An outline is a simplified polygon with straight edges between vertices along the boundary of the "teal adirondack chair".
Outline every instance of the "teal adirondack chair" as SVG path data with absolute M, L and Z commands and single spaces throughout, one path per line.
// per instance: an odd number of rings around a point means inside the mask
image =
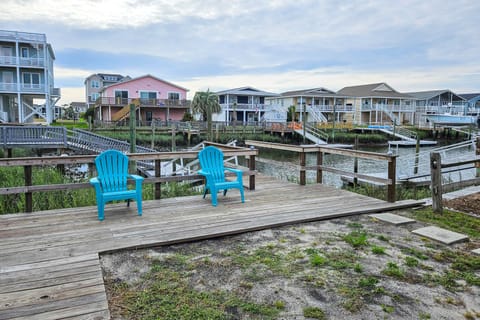
M 204 199 L 208 191 L 210 191 L 213 206 L 217 206 L 217 195 L 218 191 L 223 190 L 224 197 L 226 194 L 228 189 L 239 189 L 242 203 L 244 202 L 244 192 L 242 178 L 242 171 L 237 169 L 229 168 L 224 167 L 224 159 L 223 152 L 219 149 L 212 146 L 208 146 L 199 152 L 198 158 L 199 158 L 201 169 L 197 172 L 206 178 L 206 183 L 203 196 Z M 225 175 L 225 171 L 228 171 L 236 173 L 236 180 L 232 181 L 226 180 Z
M 98 210 L 98 217 L 100 221 L 104 220 L 104 207 L 107 202 L 118 200 L 127 200 L 127 207 L 132 199 L 137 202 L 138 215 L 142 216 L 142 183 L 144 178 L 140 176 L 132 174 L 128 174 L 128 157 L 120 151 L 114 150 L 108 150 L 103 152 L 95 158 L 95 163 L 98 176 L 90 179 L 90 183 L 94 186 L 95 190 Z M 135 179 L 135 189 L 129 189 L 127 186 L 127 179 Z

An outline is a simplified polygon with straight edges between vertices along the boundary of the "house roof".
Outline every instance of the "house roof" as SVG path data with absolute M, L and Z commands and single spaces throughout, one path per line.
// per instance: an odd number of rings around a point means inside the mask
M 167 84 L 188 92 L 189 90 L 187 89 L 172 83 L 156 77 L 149 74 L 138 77 L 129 79 L 122 82 L 116 83 L 103 87 L 101 91 L 103 91 L 108 88 L 110 88 L 116 86 L 123 85 L 126 83 L 132 82 L 136 81 L 140 79 L 146 78 L 148 77 Z
M 444 90 L 432 90 L 428 91 L 410 92 L 405 93 L 417 99 L 422 100 L 428 100 L 438 96 L 445 93 L 450 93 L 457 97 L 461 100 L 465 100 L 465 99 L 458 95 L 447 89 L 442 89 Z
M 72 102 L 71 101 L 70 106 L 74 107 L 78 107 L 82 108 L 86 107 L 86 103 L 84 102 Z
M 466 93 L 462 94 L 457 94 L 461 97 L 468 101 L 471 100 L 476 100 L 480 99 L 480 93 Z
M 252 87 L 239 87 L 241 88 L 237 88 L 221 91 L 215 92 L 216 95 L 232 94 L 233 95 L 243 95 L 262 96 L 267 96 L 272 97 L 279 96 L 279 94 L 263 91 L 260 90 Z
M 292 96 L 294 97 L 299 96 L 327 96 L 329 97 L 338 95 L 333 91 L 322 87 L 319 88 L 307 89 L 291 91 L 289 91 L 281 93 L 282 98 L 283 97 L 287 97 Z
M 112 80 L 105 80 L 106 76 L 115 77 L 118 79 L 118 82 L 127 80 L 132 79 L 127 75 L 128 76 L 124 76 L 120 74 L 101 73 L 95 73 L 97 74 L 92 74 L 85 79 L 84 83 L 85 83 L 91 78 L 95 76 L 99 77 L 108 82 L 112 82 Z
M 395 90 L 386 83 L 373 83 L 375 84 L 370 84 L 354 86 L 345 87 L 337 92 L 338 95 L 342 95 L 354 97 L 368 97 L 391 98 L 407 98 L 411 99 L 412 97 L 406 94 L 401 93 Z

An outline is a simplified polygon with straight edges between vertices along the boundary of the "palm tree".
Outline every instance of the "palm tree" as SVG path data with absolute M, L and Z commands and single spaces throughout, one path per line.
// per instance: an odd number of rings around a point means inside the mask
M 211 92 L 207 89 L 208 91 L 196 92 L 194 98 L 193 98 L 191 107 L 193 112 L 202 114 L 204 118 L 207 122 L 207 126 L 208 140 L 211 140 L 213 136 L 212 127 L 212 114 L 221 112 L 222 109 L 219 103 L 218 96 Z

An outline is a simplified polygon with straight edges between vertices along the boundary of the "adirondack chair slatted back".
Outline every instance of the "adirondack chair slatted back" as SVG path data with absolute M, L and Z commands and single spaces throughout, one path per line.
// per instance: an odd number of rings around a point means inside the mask
M 96 157 L 95 162 L 99 178 L 104 192 L 111 192 L 122 191 L 127 190 L 128 164 L 128 157 L 122 153 L 118 151 L 114 150 L 109 150 L 101 154 L 101 156 Z
M 144 178 L 138 175 L 128 173 L 128 156 L 117 150 L 108 150 L 101 153 L 95 160 L 98 176 L 90 179 L 90 183 L 94 186 L 96 196 L 99 220 L 104 220 L 104 208 L 106 203 L 111 201 L 126 200 L 129 207 L 130 200 L 135 200 L 137 204 L 138 215 L 142 216 L 142 185 Z M 128 180 L 135 180 L 134 188 L 128 188 L 127 183 Z
M 240 193 L 242 202 L 244 202 L 244 194 L 242 178 L 243 174 L 241 170 L 225 167 L 224 166 L 224 156 L 221 150 L 212 146 L 208 146 L 200 152 L 198 156 L 201 168 L 202 169 L 197 172 L 205 177 L 206 183 L 203 196 L 204 198 L 209 190 L 212 198 L 212 205 L 217 207 L 217 192 L 223 189 L 223 194 L 226 195 L 228 189 L 238 189 Z M 225 179 L 225 170 L 236 174 L 236 180 L 230 181 Z
M 213 147 L 207 147 L 199 153 L 199 158 L 200 164 L 203 170 L 208 172 L 212 175 L 213 181 L 218 182 L 222 182 L 225 180 L 224 165 L 223 160 L 224 158 L 223 153 L 220 149 Z

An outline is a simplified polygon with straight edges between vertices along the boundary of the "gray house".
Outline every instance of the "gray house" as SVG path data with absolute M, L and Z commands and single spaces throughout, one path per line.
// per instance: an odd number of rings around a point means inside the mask
M 53 65 L 55 57 L 52 47 L 47 41 L 45 34 L 0 30 L 0 122 L 31 123 L 36 118 L 41 118 L 49 125 L 54 119 L 55 105 L 60 98 L 60 88 L 54 88 L 54 80 Z

